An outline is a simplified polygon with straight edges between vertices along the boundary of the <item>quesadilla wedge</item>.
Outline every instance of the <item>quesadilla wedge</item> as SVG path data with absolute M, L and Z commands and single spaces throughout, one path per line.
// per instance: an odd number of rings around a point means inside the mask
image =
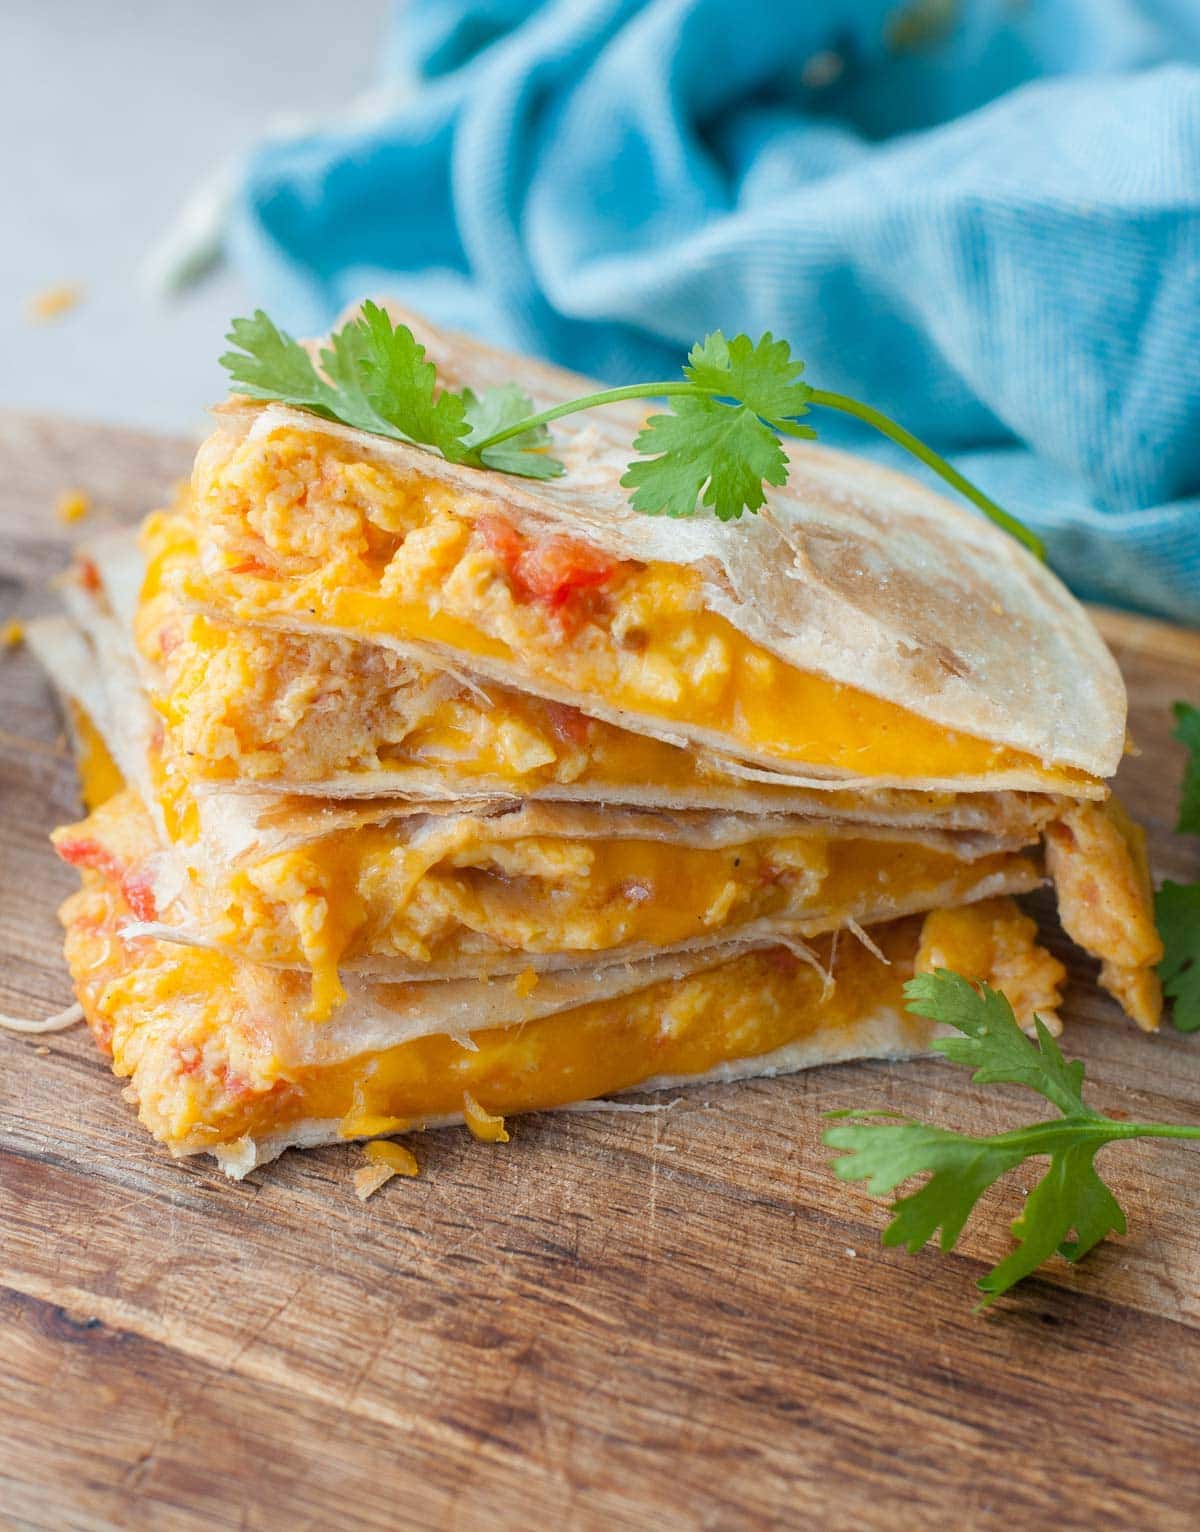
M 175 592 L 198 557 L 187 514 L 178 509 L 149 516 L 141 531 L 142 553 L 129 533 L 110 538 L 87 549 L 88 583 L 103 588 L 120 624 L 134 632 L 139 672 L 172 746 L 196 789 L 300 793 L 333 798 L 391 796 L 430 801 L 501 797 L 686 808 L 809 813 L 872 822 L 1010 831 L 1042 812 L 1045 803 L 1011 790 L 967 794 L 865 785 L 843 788 L 773 771 L 601 722 L 578 709 L 514 690 L 478 676 L 351 639 L 232 624 L 184 610 Z
M 650 1090 L 777 1074 L 851 1058 L 913 1056 L 927 1051 L 933 1027 L 904 1011 L 902 984 L 917 968 L 950 961 L 1007 990 L 1026 1023 L 1035 1008 L 1053 1027 L 1063 969 L 1034 943 L 1035 924 L 1003 898 L 939 916 L 926 941 L 919 916 L 873 928 L 869 946 L 828 936 L 815 943 L 815 966 L 785 947 L 746 941 L 695 953 L 544 976 L 535 986 L 499 979 L 401 985 L 353 980 L 347 1002 L 328 1025 L 304 1024 L 300 977 L 218 953 L 122 934 L 131 911 L 117 878 L 91 867 L 63 909 L 67 958 L 88 1023 L 118 1076 L 127 1078 L 143 1124 L 176 1155 L 210 1152 L 237 1178 L 288 1148 L 381 1136 L 464 1121 L 481 1138 L 505 1137 L 504 1115 L 560 1107 L 630 1089 Z
M 619 483 L 633 413 L 565 427 L 556 443 L 566 477 L 537 484 L 463 465 L 300 409 L 233 399 L 173 509 L 90 549 L 63 588 L 71 618 L 34 626 L 29 635 L 71 708 L 90 815 L 54 835 L 84 886 L 63 908 L 68 960 L 85 1016 L 152 1132 L 176 1154 L 211 1150 L 235 1176 L 290 1146 L 385 1135 L 461 1119 L 481 1138 L 503 1138 L 505 1114 L 571 1105 L 612 1091 L 782 1072 L 840 1058 L 908 1056 L 928 1049 L 930 1026 L 903 1013 L 902 983 L 911 973 L 945 966 L 1003 989 L 1026 1025 L 1036 1011 L 1053 1030 L 1064 971 L 1011 898 L 1053 880 L 1065 931 L 1101 960 L 1101 980 L 1143 1028 L 1157 1026 L 1161 1002 L 1145 840 L 1108 792 L 1125 744 L 1121 677 L 1085 613 L 1046 570 L 1008 538 L 901 476 L 810 446 L 790 450 L 790 482 L 743 524 L 661 521 L 631 512 Z M 579 392 L 579 381 L 417 325 L 446 378 L 481 387 L 521 376 L 546 404 Z
M 790 483 L 770 496 L 766 512 L 729 528 L 702 516 L 674 522 L 632 512 L 620 483 L 626 435 L 610 414 L 565 422 L 555 445 L 568 470 L 562 479 L 537 484 L 446 462 L 428 452 L 289 408 L 235 401 L 219 413 L 219 428 L 198 454 L 188 506 L 198 556 L 177 583 L 185 602 L 236 622 L 365 639 L 410 656 L 427 655 L 642 734 L 703 747 L 756 766 L 829 783 L 1059 791 L 1100 797 L 1124 746 L 1124 699 L 1119 673 L 1086 615 L 1049 571 L 1002 533 L 903 476 L 803 443 L 789 448 Z M 528 377 L 522 361 L 416 327 L 443 375 Z M 532 380 L 538 405 L 573 396 L 579 382 L 541 367 Z
M 623 807 L 619 768 L 599 788 L 585 767 L 582 792 L 608 804 L 604 810 L 542 806 L 510 794 L 486 798 L 478 778 L 444 769 L 433 777 L 441 796 L 350 809 L 261 801 L 279 782 L 243 781 L 244 803 L 224 790 L 208 798 L 189 730 L 178 726 L 178 687 L 158 690 L 175 654 L 187 653 L 203 691 L 220 655 L 241 649 L 234 676 L 245 677 L 248 652 L 274 677 L 272 651 L 285 650 L 293 667 L 292 694 L 311 695 L 314 679 L 292 646 L 338 645 L 351 665 L 379 650 L 366 642 L 219 625 L 182 613 L 171 587 L 194 564 L 197 545 L 175 515 L 151 518 L 149 573 L 127 541 L 94 548 L 83 579 L 67 589 L 78 619 L 97 630 L 101 669 L 125 669 L 113 690 L 124 698 L 122 768 L 155 813 L 172 865 L 147 931 L 201 944 L 232 947 L 259 961 L 313 969 L 313 1016 L 324 1016 L 341 1000 L 341 968 L 428 979 L 568 966 L 594 953 L 633 959 L 653 950 L 704 946 L 739 928 L 805 939 L 825 931 L 1033 887 L 1041 864 L 1020 853 L 1046 837 L 1065 927 L 1103 962 L 1101 980 L 1144 1028 L 1156 1025 L 1161 1006 L 1154 966 L 1160 953 L 1141 836 L 1114 804 L 1049 793 L 806 784 L 725 782 L 743 811 L 707 821 L 696 803 L 695 753 L 600 722 L 600 753 L 628 765 L 630 748 L 667 758 L 667 779 L 649 799 L 657 818 Z M 511 703 L 544 709 L 555 705 L 467 677 L 455 705 L 512 721 Z M 60 844 L 78 858 L 96 837 L 87 829 L 64 831 Z M 414 684 L 427 694 L 448 682 L 425 665 Z M 337 723 L 356 715 L 354 698 L 337 693 Z M 139 689 L 147 690 L 163 725 L 150 723 Z M 142 759 L 129 757 L 129 741 L 141 737 Z M 481 685 L 494 686 L 483 704 L 475 694 Z

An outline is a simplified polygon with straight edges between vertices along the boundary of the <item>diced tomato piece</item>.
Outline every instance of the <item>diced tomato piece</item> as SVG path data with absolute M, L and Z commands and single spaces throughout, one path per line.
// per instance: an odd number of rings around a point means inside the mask
M 257 1085 L 249 1078 L 230 1066 L 229 1062 L 222 1062 L 212 1071 L 231 1103 L 244 1104 L 256 1098 L 263 1101 L 284 1099 L 292 1093 L 292 1083 L 282 1079 L 277 1079 L 267 1086 Z
M 494 514 L 487 514 L 478 518 L 476 525 L 487 546 L 512 570 L 526 546 L 526 541 L 504 517 Z
M 85 1005 L 85 1021 L 98 1047 L 106 1054 L 111 1056 L 113 1030 L 112 1023 L 104 1016 Z
M 116 861 L 111 852 L 92 837 L 83 837 L 76 839 L 62 839 L 56 842 L 55 848 L 62 859 L 73 866 L 94 868 L 112 876 L 116 870 Z
M 127 867 L 115 853 L 90 836 L 76 839 L 66 839 L 56 842 L 56 849 L 61 858 L 73 866 L 94 869 L 119 886 L 129 908 L 139 920 L 150 921 L 158 918 L 150 874 L 143 867 Z
M 618 567 L 618 562 L 583 543 L 564 537 L 555 536 L 531 545 L 521 556 L 516 567 L 517 578 L 533 599 L 542 601 L 554 609 L 562 606 L 575 592 L 600 586 L 609 580 Z
M 94 593 L 100 591 L 102 583 L 98 568 L 92 559 L 84 557 L 79 560 L 78 569 L 80 583 L 87 592 Z
M 157 908 L 150 876 L 144 868 L 135 868 L 125 872 L 120 880 L 122 892 L 132 912 L 139 920 L 149 922 L 157 919 Z
M 536 540 L 526 538 L 504 518 L 496 515 L 487 515 L 478 519 L 477 526 L 486 544 L 506 567 L 515 593 L 520 600 L 542 602 L 554 610 L 561 608 L 576 592 L 597 587 L 607 582 L 620 566 L 620 562 L 577 540 L 558 535 Z

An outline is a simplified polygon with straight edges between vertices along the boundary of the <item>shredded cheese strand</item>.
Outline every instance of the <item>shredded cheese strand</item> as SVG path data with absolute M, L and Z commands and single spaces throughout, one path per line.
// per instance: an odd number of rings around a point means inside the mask
M 851 917 L 846 917 L 845 925 L 862 945 L 877 959 L 886 966 L 891 966 L 891 961 L 858 922 Z
M 809 945 L 798 938 L 782 933 L 778 933 L 772 938 L 777 944 L 786 948 L 794 956 L 815 969 L 822 979 L 822 1002 L 836 989 L 836 981 L 832 972 L 832 951 L 828 968 L 822 965 L 817 955 Z
M 79 1003 L 75 1003 L 65 1009 L 51 1016 L 41 1020 L 19 1018 L 0 1014 L 0 1028 L 17 1033 L 38 1035 L 51 1033 L 65 1030 L 83 1020 L 83 1008 Z

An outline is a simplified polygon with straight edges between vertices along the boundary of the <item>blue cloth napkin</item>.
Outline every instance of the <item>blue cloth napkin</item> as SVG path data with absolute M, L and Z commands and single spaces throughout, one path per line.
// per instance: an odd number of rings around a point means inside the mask
M 257 149 L 246 168 L 230 235 L 257 299 L 290 329 L 310 334 L 364 293 L 391 293 L 438 320 L 616 381 L 675 375 L 687 346 L 711 328 L 786 336 L 817 385 L 863 397 L 927 439 L 1046 539 L 1052 563 L 1080 594 L 1200 623 L 1200 4 L 1195 0 L 920 0 L 901 9 L 891 0 L 416 0 L 398 12 L 379 88 L 348 117 Z M 823 438 L 896 462 L 895 448 L 824 411 L 812 417 Z

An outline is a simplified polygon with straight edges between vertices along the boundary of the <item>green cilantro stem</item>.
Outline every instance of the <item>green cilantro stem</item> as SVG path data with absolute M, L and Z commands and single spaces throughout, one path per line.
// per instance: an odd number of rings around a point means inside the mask
M 1045 560 L 1045 546 L 1038 536 L 999 506 L 939 454 L 906 429 L 876 409 L 844 395 L 814 388 L 811 397 L 812 404 L 828 407 L 858 418 L 901 446 L 971 501 L 990 519 L 1012 535 L 1040 560 Z
M 633 384 L 597 392 L 553 407 L 519 421 L 473 445 L 476 451 L 482 451 L 499 444 L 528 430 L 547 425 L 561 418 L 589 409 L 634 399 L 670 396 L 709 397 L 708 392 L 690 383 L 675 381 Z
M 1009 533 L 1038 558 L 1045 560 L 1045 546 L 1037 535 L 1004 510 L 944 458 L 907 429 L 878 410 L 851 397 L 813 387 L 809 396 L 811 404 L 833 409 L 859 419 L 905 449 L 984 512 L 986 516 Z M 623 401 L 673 396 L 712 399 L 712 391 L 691 383 L 659 382 L 628 385 L 595 393 L 537 413 L 505 427 L 472 446 L 479 454 L 527 431 L 542 428 L 568 415 Z
M 1200 1125 L 1116 1122 L 1103 1118 L 1081 1118 L 1073 1116 L 1058 1120 L 1049 1120 L 974 1140 L 995 1147 L 1020 1146 L 1025 1156 L 1048 1154 L 1060 1147 L 1095 1139 L 1098 1145 L 1113 1141 L 1146 1138 L 1188 1139 L 1200 1140 Z
M 1116 1136 L 1125 1137 L 1152 1137 L 1176 1139 L 1200 1139 L 1200 1126 L 1169 1124 L 1121 1124 L 1128 1131 Z

